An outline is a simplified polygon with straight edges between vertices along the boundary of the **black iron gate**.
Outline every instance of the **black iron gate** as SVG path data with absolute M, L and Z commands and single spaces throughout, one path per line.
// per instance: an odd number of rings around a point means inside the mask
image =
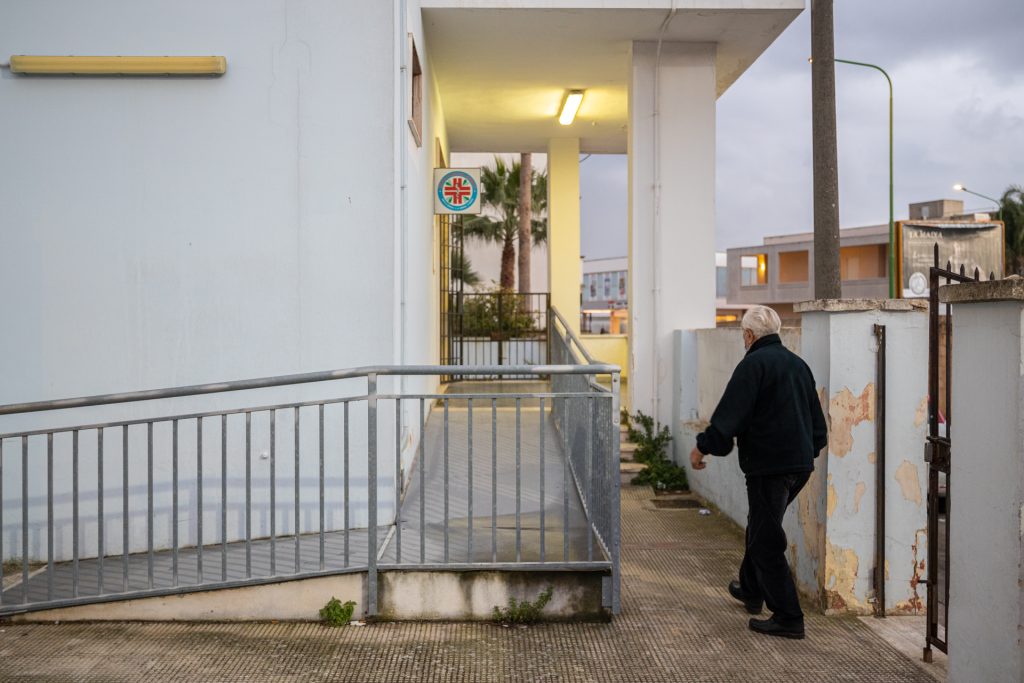
M 548 333 L 550 293 L 520 293 L 509 290 L 467 292 L 465 279 L 468 263 L 465 255 L 463 227 L 460 218 L 440 215 L 440 365 L 476 366 L 544 365 L 549 359 Z M 469 376 L 443 376 L 440 381 L 497 379 L 498 375 L 475 375 Z M 519 379 L 515 376 L 501 375 L 505 379 Z
M 440 357 L 439 361 L 441 365 L 462 365 L 462 348 L 459 341 L 462 331 L 462 301 L 465 283 L 465 265 L 464 242 L 461 221 L 450 215 L 439 215 L 440 231 Z M 440 381 L 445 382 L 451 381 L 451 376 L 443 376 Z
M 953 346 L 952 307 L 948 303 L 939 305 L 939 286 L 980 280 L 981 274 L 977 268 L 969 276 L 962 264 L 956 272 L 950 260 L 944 268 L 939 266 L 939 244 L 934 247 L 934 265 L 930 268 L 929 287 L 929 416 L 925 459 L 928 464 L 928 533 L 926 630 L 925 661 L 932 662 L 932 647 L 948 653 L 950 545 L 951 485 L 950 469 L 952 454 L 952 350 Z M 995 279 L 994 273 L 989 273 L 989 279 Z

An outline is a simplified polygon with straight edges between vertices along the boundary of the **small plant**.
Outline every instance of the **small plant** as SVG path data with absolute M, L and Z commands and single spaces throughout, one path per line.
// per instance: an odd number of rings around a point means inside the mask
M 348 624 L 352 619 L 356 602 L 348 601 L 342 604 L 336 597 L 332 597 L 324 607 L 319 610 L 320 619 L 329 626 L 343 626 Z
M 668 426 L 656 425 L 653 417 L 638 412 L 629 417 L 628 438 L 638 446 L 634 454 L 634 459 L 646 467 L 630 481 L 635 485 L 649 485 L 658 490 L 688 490 L 688 483 L 685 469 L 676 465 L 667 456 L 666 452 L 672 436 Z
M 501 608 L 496 605 L 493 609 L 493 617 L 496 622 L 515 624 L 529 624 L 537 622 L 544 608 L 551 600 L 553 593 L 553 587 L 548 586 L 533 603 L 526 600 L 518 602 L 514 597 L 510 597 L 506 608 Z

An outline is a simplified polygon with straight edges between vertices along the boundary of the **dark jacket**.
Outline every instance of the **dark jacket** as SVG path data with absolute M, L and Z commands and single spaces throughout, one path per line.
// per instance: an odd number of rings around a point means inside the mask
M 697 446 L 701 453 L 708 455 L 726 456 L 732 451 L 735 438 L 738 442 L 740 467 L 746 475 L 758 476 L 814 471 L 813 460 L 827 443 L 827 429 L 812 373 L 804 361 L 785 347 L 776 333 L 756 340 L 735 370 L 711 418 L 709 427 L 697 437 Z

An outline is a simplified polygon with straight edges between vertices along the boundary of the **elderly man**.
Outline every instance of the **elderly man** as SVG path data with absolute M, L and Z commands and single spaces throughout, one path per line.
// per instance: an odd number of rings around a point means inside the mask
M 739 581 L 732 581 L 728 588 L 731 595 L 743 603 L 750 614 L 760 614 L 764 603 L 772 613 L 771 619 L 750 619 L 749 628 L 759 633 L 797 639 L 804 638 L 804 621 L 795 586 L 785 554 L 788 546 L 782 524 L 786 509 L 806 483 L 814 468 L 814 459 L 827 442 L 827 429 L 812 373 L 801 358 L 784 347 L 779 336 L 781 322 L 775 310 L 759 305 L 746 312 L 741 322 L 746 355 L 737 366 L 705 431 L 697 436 L 697 445 L 690 454 L 693 469 L 705 469 L 704 455 L 727 456 L 738 440 L 739 464 L 745 475 L 749 507 L 745 553 L 739 572 Z

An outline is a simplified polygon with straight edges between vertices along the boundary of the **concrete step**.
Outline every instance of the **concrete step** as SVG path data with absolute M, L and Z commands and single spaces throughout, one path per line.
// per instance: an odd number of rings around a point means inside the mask
M 627 474 L 637 474 L 645 468 L 644 464 L 633 462 L 620 462 L 620 473 Z

